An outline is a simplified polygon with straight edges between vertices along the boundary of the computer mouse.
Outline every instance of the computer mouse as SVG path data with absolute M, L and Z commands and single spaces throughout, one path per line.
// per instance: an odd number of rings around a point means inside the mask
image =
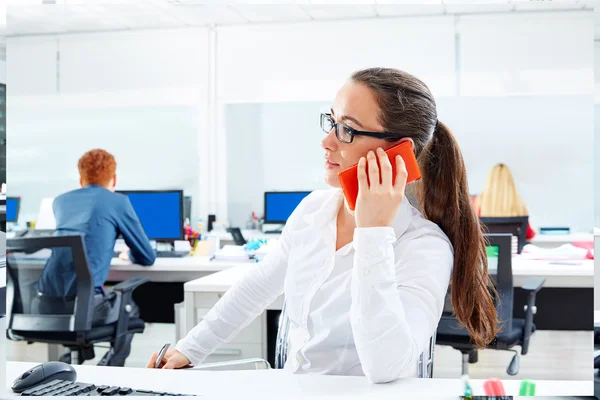
M 14 393 L 20 393 L 32 387 L 57 379 L 76 382 L 77 374 L 74 368 L 69 364 L 57 361 L 50 361 L 36 366 L 30 369 L 25 372 L 13 382 L 12 389 Z

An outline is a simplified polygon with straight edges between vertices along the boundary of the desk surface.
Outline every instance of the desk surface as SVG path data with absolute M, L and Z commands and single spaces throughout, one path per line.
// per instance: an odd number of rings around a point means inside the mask
M 246 230 L 242 229 L 241 232 L 243 237 L 247 240 L 251 239 L 270 238 L 279 238 L 281 234 L 277 233 L 265 233 L 259 230 Z M 227 241 L 233 241 L 232 235 L 226 231 L 214 231 L 207 234 L 209 235 L 214 234 L 218 236 L 220 240 Z
M 232 398 L 245 398 L 249 392 L 269 399 L 270 395 L 290 397 L 316 396 L 341 396 L 348 398 L 399 399 L 403 395 L 414 395 L 410 398 L 427 398 L 433 396 L 443 396 L 454 400 L 465 392 L 461 379 L 402 379 L 386 384 L 371 384 L 363 377 L 312 375 L 298 375 L 282 370 L 229 371 L 157 370 L 152 369 L 84 366 L 75 366 L 78 373 L 78 381 L 89 383 L 132 387 L 130 388 L 204 395 L 213 397 L 228 396 Z M 536 396 L 578 396 L 593 395 L 593 381 L 536 381 Z M 7 362 L 7 386 L 11 385 L 15 378 L 37 364 L 20 362 Z M 507 380 L 503 382 L 507 395 L 518 395 L 520 380 Z M 474 395 L 483 395 L 483 380 L 470 380 Z
M 555 234 L 542 234 L 538 233 L 531 239 L 528 241 L 532 244 L 553 243 L 561 244 L 559 243 L 585 242 L 594 241 L 594 233 L 589 233 L 575 232 L 569 234 L 563 235 Z
M 239 262 L 223 261 L 210 261 L 210 257 L 198 256 L 185 256 L 187 257 L 165 258 L 157 258 L 153 266 L 144 266 L 133 264 L 129 261 L 125 261 L 114 257 L 111 262 L 111 270 L 118 271 L 167 271 L 186 271 L 209 272 L 215 272 L 223 270 L 239 264 Z M 248 266 L 254 263 L 247 262 Z
M 560 280 L 565 280 L 571 278 L 580 278 L 584 280 L 589 280 L 590 287 L 593 287 L 594 268 L 593 260 L 587 260 L 577 261 L 578 265 L 554 265 L 547 261 L 533 260 L 527 260 L 518 256 L 513 258 L 513 273 L 516 281 L 518 277 L 546 277 L 548 282 L 552 278 L 557 278 Z M 188 292 L 225 292 L 236 282 L 240 279 L 248 269 L 249 265 L 242 265 L 238 264 L 221 271 L 201 278 L 193 280 L 184 284 L 184 290 Z M 546 285 L 548 288 L 553 286 Z

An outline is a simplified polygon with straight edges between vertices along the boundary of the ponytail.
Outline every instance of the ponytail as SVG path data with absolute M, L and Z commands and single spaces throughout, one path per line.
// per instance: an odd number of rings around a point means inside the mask
M 449 238 L 454 250 L 454 263 L 450 286 L 453 311 L 457 319 L 466 329 L 478 348 L 483 348 L 493 340 L 498 331 L 498 321 L 492 295 L 497 293 L 489 279 L 485 243 L 477 216 L 472 205 L 468 189 L 466 170 L 460 149 L 450 130 L 442 123 L 438 121 L 432 138 L 423 149 L 419 156 L 419 161 L 422 177 L 418 187 L 419 199 L 424 216 L 439 226 Z

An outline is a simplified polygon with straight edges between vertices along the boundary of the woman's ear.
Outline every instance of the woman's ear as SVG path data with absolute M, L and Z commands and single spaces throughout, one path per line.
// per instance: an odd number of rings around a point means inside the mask
M 384 150 L 388 150 L 388 149 L 393 147 L 399 144 L 407 141 L 410 142 L 411 148 L 414 153 L 415 147 L 415 146 L 414 142 L 412 138 L 403 138 L 399 140 L 394 142 L 389 142 L 389 145 L 384 148 Z

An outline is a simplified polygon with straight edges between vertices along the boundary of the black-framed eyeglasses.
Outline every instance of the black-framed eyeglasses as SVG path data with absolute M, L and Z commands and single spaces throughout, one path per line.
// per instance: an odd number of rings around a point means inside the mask
M 381 132 L 359 131 L 347 125 L 333 120 L 331 114 L 325 113 L 321 113 L 320 124 L 323 131 L 328 134 L 330 133 L 332 129 L 335 129 L 335 133 L 338 140 L 344 143 L 352 143 L 354 136 L 359 135 L 383 139 L 401 139 L 408 136 L 386 132 Z

